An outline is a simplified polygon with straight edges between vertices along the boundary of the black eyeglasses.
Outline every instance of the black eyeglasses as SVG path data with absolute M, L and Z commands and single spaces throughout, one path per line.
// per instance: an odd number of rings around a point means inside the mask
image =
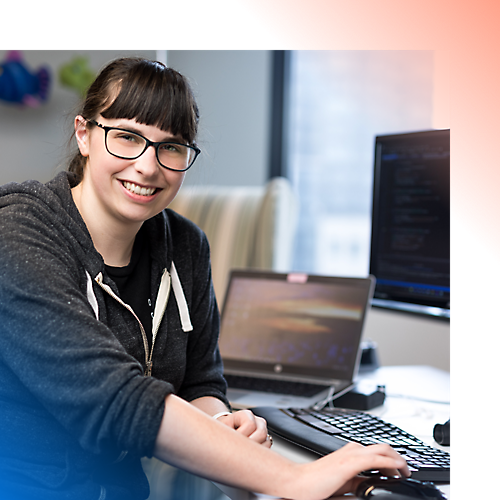
M 86 120 L 89 122 L 101 128 L 105 131 L 105 145 L 109 154 L 122 159 L 136 159 L 142 155 L 150 145 L 154 147 L 158 163 L 163 167 L 170 170 L 182 172 L 187 170 L 191 167 L 201 151 L 198 147 L 191 145 L 191 146 L 175 142 L 167 141 L 155 142 L 151 141 L 137 132 L 133 132 L 125 129 L 105 126 L 94 120 Z

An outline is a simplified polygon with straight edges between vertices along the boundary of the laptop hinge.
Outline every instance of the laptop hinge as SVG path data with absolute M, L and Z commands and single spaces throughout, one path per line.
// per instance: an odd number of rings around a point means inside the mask
M 292 382 L 300 382 L 321 385 L 326 387 L 335 386 L 339 384 L 348 384 L 348 381 L 335 379 L 328 379 L 294 375 L 284 374 L 283 373 L 279 374 L 270 373 L 266 374 L 261 372 L 257 373 L 250 371 L 230 369 L 225 369 L 224 373 L 232 375 L 242 376 L 256 378 L 291 381 Z

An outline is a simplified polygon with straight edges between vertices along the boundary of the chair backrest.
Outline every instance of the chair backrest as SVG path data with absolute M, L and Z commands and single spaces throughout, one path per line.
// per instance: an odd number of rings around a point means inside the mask
M 184 186 L 169 207 L 191 220 L 205 232 L 210 244 L 213 281 L 217 299 L 220 305 L 224 298 L 230 270 L 251 268 L 272 270 L 285 272 L 290 270 L 292 262 L 292 253 L 298 217 L 298 203 L 289 181 L 282 177 L 276 177 L 262 187 Z

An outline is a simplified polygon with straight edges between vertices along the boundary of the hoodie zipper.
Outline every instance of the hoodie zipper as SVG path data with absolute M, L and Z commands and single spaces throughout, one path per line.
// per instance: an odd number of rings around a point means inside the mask
M 166 308 L 170 291 L 170 276 L 167 270 L 165 269 L 162 276 L 160 287 L 154 313 L 153 320 L 155 327 L 153 332 L 151 350 L 149 349 L 149 345 L 144 327 L 130 305 L 126 304 L 121 298 L 117 296 L 109 286 L 103 282 L 102 272 L 96 276 L 95 280 L 103 290 L 128 310 L 132 314 L 139 324 L 145 350 L 145 363 L 146 365 L 145 376 L 151 376 L 152 370 L 152 358 L 154 345 L 158 330 Z

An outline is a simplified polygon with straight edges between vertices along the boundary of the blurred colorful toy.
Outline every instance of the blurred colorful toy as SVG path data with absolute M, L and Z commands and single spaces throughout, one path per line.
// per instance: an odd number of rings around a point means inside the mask
M 0 99 L 7 102 L 22 105 L 20 106 L 36 107 L 47 100 L 50 83 L 50 77 L 49 68 L 41 66 L 36 73 L 30 72 L 22 61 L 22 56 L 20 51 L 9 51 L 4 62 L 0 63 Z
M 61 84 L 77 91 L 81 97 L 85 95 L 86 91 L 95 78 L 95 73 L 90 69 L 87 58 L 83 57 L 75 57 L 72 61 L 62 66 L 59 71 L 59 80 Z

